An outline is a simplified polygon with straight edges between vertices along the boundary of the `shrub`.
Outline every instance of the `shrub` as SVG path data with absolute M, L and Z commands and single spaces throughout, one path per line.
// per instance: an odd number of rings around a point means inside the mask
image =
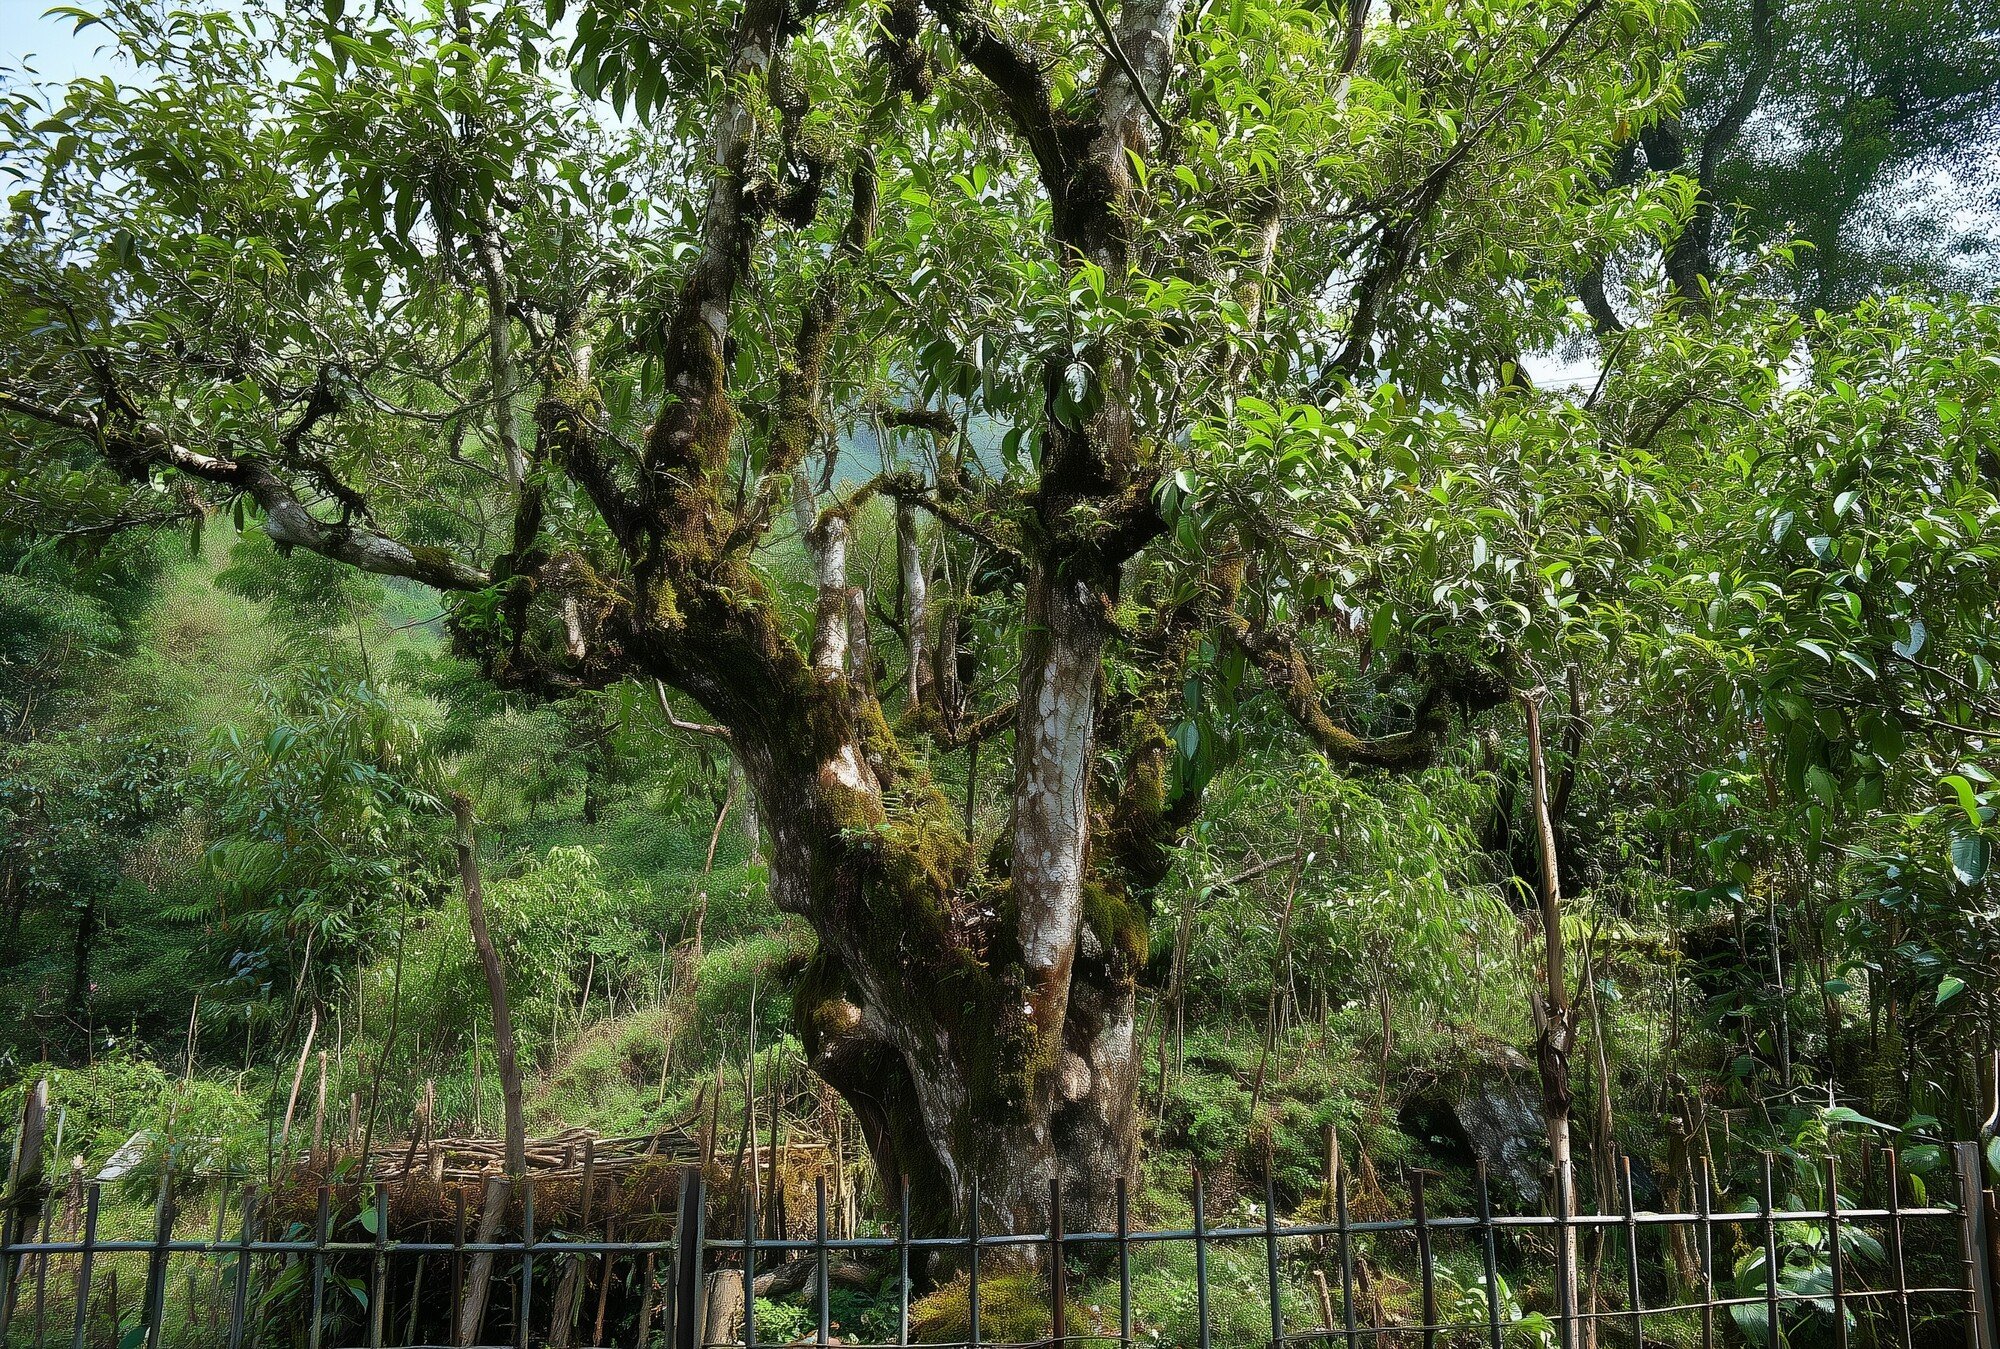
M 978 1299 L 981 1338 L 990 1343 L 1029 1343 L 1048 1336 L 1051 1329 L 1049 1295 L 1039 1277 L 1030 1272 L 1010 1271 L 981 1277 Z M 963 1275 L 928 1294 L 911 1307 L 911 1328 L 914 1339 L 936 1342 L 966 1341 L 970 1333 L 970 1284 Z M 1071 1323 L 1079 1328 L 1091 1324 L 1086 1308 L 1072 1299 L 1068 1309 Z
M 115 1052 L 83 1067 L 68 1068 L 47 1064 L 30 1065 L 0 1093 L 0 1114 L 10 1135 L 17 1125 L 28 1092 L 41 1077 L 50 1079 L 49 1149 L 51 1165 L 66 1169 L 68 1157 L 83 1156 L 87 1170 L 94 1171 L 135 1133 L 149 1133 L 154 1143 L 148 1154 L 155 1161 L 171 1148 L 179 1154 L 178 1164 L 211 1171 L 243 1164 L 260 1151 L 262 1140 L 261 1102 L 218 1082 L 177 1077 L 146 1058 Z M 63 1157 L 53 1156 L 56 1128 L 61 1127 Z

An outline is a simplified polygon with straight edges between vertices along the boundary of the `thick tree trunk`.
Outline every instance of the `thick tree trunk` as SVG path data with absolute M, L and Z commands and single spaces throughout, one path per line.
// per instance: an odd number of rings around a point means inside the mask
M 908 779 L 906 766 L 882 762 L 861 737 L 827 754 L 809 799 L 753 769 L 771 841 L 774 888 L 815 919 L 821 950 L 796 999 L 803 1037 L 814 1066 L 854 1107 L 871 1152 L 890 1190 L 907 1180 L 919 1220 L 931 1233 L 964 1230 L 975 1182 L 981 1195 L 981 1222 L 990 1230 L 1035 1228 L 1045 1222 L 1048 1178 L 1060 1175 L 1080 1214 L 1109 1215 L 1113 1178 L 1132 1175 L 1136 1160 L 1136 1082 L 1132 934 L 1098 930 L 1082 912 L 1081 851 L 1067 867 L 1016 869 L 1014 882 L 1033 879 L 1056 924 L 1077 924 L 1084 935 L 1070 945 L 1050 934 L 1030 951 L 1009 919 L 1012 895 L 968 889 L 972 860 L 953 808 L 927 781 Z M 884 773 L 917 812 L 884 817 L 877 772 Z M 1059 828 L 1048 831 L 1050 849 L 1082 846 Z M 1059 997 L 1047 985 L 1059 967 L 1066 983 Z M 828 828 L 844 817 L 868 830 Z M 1051 882 L 1050 872 L 1073 887 L 1066 895 Z
M 799 654 L 770 611 L 688 593 L 679 598 L 700 641 L 638 633 L 643 657 L 727 727 L 758 806 L 777 904 L 812 921 L 820 946 L 794 997 L 800 1031 L 812 1064 L 851 1104 L 890 1191 L 907 1179 L 920 1225 L 931 1233 L 963 1230 L 975 1181 L 982 1192 L 982 1221 L 992 1229 L 1042 1225 L 1050 1175 L 1064 1176 L 1082 1212 L 1108 1216 L 1113 1178 L 1132 1174 L 1136 1150 L 1133 980 L 1144 952 L 1142 921 L 1123 903 L 1090 901 L 1084 882 L 1084 788 L 1098 649 L 1094 626 L 1065 632 L 1054 659 L 1037 658 L 1036 705 L 1047 687 L 1046 737 L 1031 764 L 1049 799 L 1016 826 L 1023 863 L 1008 880 L 981 882 L 955 806 L 897 746 L 866 683 L 852 679 L 841 656 L 849 615 L 835 549 L 817 556 L 823 598 L 812 661 Z M 1066 972 L 1066 988 L 1049 987 L 1054 972 Z
M 856 646 L 866 639 L 847 584 L 848 521 L 841 505 L 820 512 L 803 461 L 816 435 L 822 364 L 847 284 L 830 268 L 801 320 L 765 467 L 768 483 L 790 479 L 798 529 L 814 560 L 819 597 L 810 649 L 802 653 L 759 579 L 732 550 L 723 485 L 735 416 L 722 354 L 755 220 L 745 209 L 752 109 L 736 99 L 717 116 L 701 259 L 687 271 L 667 339 L 670 399 L 649 435 L 637 502 L 627 502 L 587 448 L 569 448 L 611 521 L 634 521 L 622 543 L 645 556 L 612 640 L 635 666 L 691 695 L 728 734 L 759 807 L 776 904 L 811 921 L 820 946 L 793 999 L 812 1066 L 848 1099 L 889 1188 L 908 1182 L 918 1222 L 928 1232 L 963 1230 L 976 1189 L 988 1228 L 1041 1228 L 1052 1175 L 1067 1184 L 1078 1221 L 1109 1223 L 1114 1179 L 1132 1176 L 1136 1157 L 1134 978 L 1145 957 L 1145 925 L 1118 864 L 1092 882 L 1092 752 L 1103 649 L 1124 563 L 1157 528 L 1135 428 L 1129 356 L 1102 350 L 1088 359 L 1101 393 L 1087 427 L 1051 422 L 1036 506 L 1041 526 L 1023 548 L 1030 577 L 1017 718 L 1011 857 L 982 870 L 953 805 L 896 741 Z M 1052 199 L 1056 253 L 1089 258 L 1122 284 L 1127 274 L 1131 153 L 1144 152 L 1155 111 L 1143 86 L 1163 82 L 1181 0 L 1136 0 L 1120 8 L 1117 64 L 1107 64 L 1095 127 L 1070 127 L 1057 117 L 1039 66 L 967 7 L 932 0 L 965 56 L 993 82 L 1034 152 Z M 730 71 L 748 86 L 770 66 L 784 7 L 752 0 L 739 17 Z M 858 257 L 874 227 L 873 163 L 856 162 L 854 205 L 841 250 Z M 898 539 L 916 680 L 928 634 L 910 574 L 913 528 Z

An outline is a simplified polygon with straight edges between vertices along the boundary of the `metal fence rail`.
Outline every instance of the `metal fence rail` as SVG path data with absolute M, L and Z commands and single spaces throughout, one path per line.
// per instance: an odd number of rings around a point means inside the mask
M 0 1230 L 0 1346 L 118 1349 L 461 1345 L 698 1349 L 735 1344 L 1043 1345 L 1312 1345 L 1327 1349 L 1584 1344 L 1586 1338 L 1641 1349 L 1664 1323 L 1705 1347 L 1758 1342 L 1757 1326 L 1781 1326 L 1787 1344 L 1812 1321 L 1812 1343 L 1996 1349 L 1994 1196 L 1978 1144 L 1956 1145 L 1950 1203 L 1908 1204 L 1893 1151 L 1875 1205 L 1844 1206 L 1833 1160 L 1823 1162 L 1825 1207 L 1779 1207 L 1768 1153 L 1752 1208 L 1718 1209 L 1706 1166 L 1700 1166 L 1693 1213 L 1644 1212 L 1634 1205 L 1629 1159 L 1618 1170 L 1618 1211 L 1563 1216 L 1495 1213 L 1483 1166 L 1475 1172 L 1473 1214 L 1431 1214 L 1424 1172 L 1411 1172 L 1408 1216 L 1353 1219 L 1346 1176 L 1328 1175 L 1325 1221 L 1281 1223 L 1268 1180 L 1257 1224 L 1211 1224 L 1204 1176 L 1191 1175 L 1189 1227 L 1133 1231 L 1124 1183 L 1116 1183 L 1109 1230 L 1069 1230 L 1061 1187 L 1053 1184 L 1041 1232 L 982 1232 L 976 1198 L 964 1232 L 921 1235 L 912 1230 L 908 1193 L 881 1235 L 829 1236 L 823 1177 L 809 1236 L 769 1236 L 753 1190 L 721 1208 L 740 1236 L 705 1231 L 713 1196 L 699 1168 L 683 1169 L 673 1212 L 592 1214 L 587 1183 L 576 1230 L 537 1231 L 535 1181 L 520 1181 L 517 1235 L 482 1242 L 469 1227 L 463 1189 L 449 1218 L 392 1227 L 393 1181 L 316 1186 L 311 1220 L 282 1212 L 276 1187 L 229 1178 L 159 1175 L 149 1197 L 99 1181 L 74 1183 L 64 1202 L 52 1202 L 38 1176 L 17 1173 Z M 1134 1258 L 1165 1247 L 1192 1253 L 1195 1318 L 1179 1339 L 1155 1339 L 1155 1310 L 1135 1303 Z M 831 1291 L 836 1261 L 866 1267 L 894 1289 L 894 1326 L 863 1340 L 834 1322 Z M 958 1338 L 912 1339 L 912 1290 L 928 1269 L 963 1281 L 965 1320 Z M 1569 1251 L 1599 1234 L 1593 1307 L 1523 1312 L 1506 1280 L 1555 1288 L 1576 1273 Z M 808 1300 L 813 1329 L 804 1338 L 776 1339 L 758 1326 L 758 1275 L 799 1269 L 795 1294 Z M 981 1332 L 996 1280 L 1010 1275 L 1016 1299 L 1028 1270 L 1046 1332 L 1010 1340 Z M 1259 1294 L 1217 1280 L 1213 1264 L 1247 1249 L 1263 1267 Z M 1668 1280 L 1663 1234 L 1683 1233 L 1694 1277 Z M 1115 1294 L 1079 1320 L 1069 1292 L 1087 1278 Z M 1242 1315 L 1257 1300 L 1269 1318 L 1247 1339 Z M 1383 1281 L 1399 1280 L 1396 1313 L 1383 1312 Z

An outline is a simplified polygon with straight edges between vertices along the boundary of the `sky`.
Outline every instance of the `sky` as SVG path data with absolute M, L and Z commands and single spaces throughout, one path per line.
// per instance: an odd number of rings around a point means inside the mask
M 50 81 L 66 82 L 80 75 L 112 71 L 114 56 L 107 49 L 106 33 L 100 26 L 73 33 L 74 19 L 42 17 L 55 0 L 0 0 L 0 68 L 17 73 L 24 65 Z

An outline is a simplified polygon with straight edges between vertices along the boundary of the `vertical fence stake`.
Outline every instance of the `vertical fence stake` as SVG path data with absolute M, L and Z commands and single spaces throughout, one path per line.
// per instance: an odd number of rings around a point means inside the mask
M 1632 1349 L 1644 1349 L 1643 1317 L 1644 1313 L 1637 1246 L 1638 1233 L 1630 1155 L 1619 1157 L 1620 1170 L 1622 1213 L 1625 1244 Z
M 534 1187 L 532 1175 L 525 1172 L 522 1177 L 523 1201 L 523 1218 L 521 1284 L 519 1302 L 519 1322 L 516 1333 L 517 1349 L 529 1349 L 533 1298 L 533 1275 L 535 1234 L 534 1219 Z
M 315 1239 L 312 1260 L 312 1287 L 311 1322 L 308 1328 L 308 1349 L 321 1349 L 325 1314 L 324 1303 L 326 1276 L 326 1245 L 330 1239 L 331 1225 L 331 1187 L 323 1184 L 318 1186 L 314 1233 Z M 453 1345 L 457 1343 L 454 1323 Z
M 910 1278 L 911 1249 L 910 1242 L 910 1201 L 909 1182 L 906 1176 L 901 1178 L 899 1189 L 898 1266 L 899 1275 L 898 1294 L 898 1321 L 897 1340 L 899 1344 L 907 1344 L 909 1338 Z
M 604 1327 L 608 1309 L 608 1300 L 619 1258 L 618 1253 L 607 1251 L 600 1256 L 599 1265 L 598 1294 L 593 1325 L 592 1346 L 601 1346 L 605 1344 Z M 605 1222 L 605 1238 L 607 1242 L 618 1241 L 622 1235 L 622 1224 L 617 1216 L 609 1216 Z M 612 1215 L 618 1214 L 619 1185 L 614 1179 L 611 1183 L 607 1208 Z
M 1960 1141 L 1955 1147 L 1960 1194 L 1961 1224 L 1968 1304 L 1968 1349 L 2000 1349 L 2000 1309 L 1996 1309 L 1992 1274 L 1987 1261 L 1988 1239 L 1982 1159 L 1978 1143 Z
M 1577 1349 L 1576 1320 L 1578 1312 L 1574 1299 L 1572 1217 L 1572 1195 L 1573 1173 L 1568 1165 L 1554 1167 L 1554 1191 L 1556 1228 L 1556 1295 L 1558 1332 L 1561 1349 Z
M 253 1200 L 251 1211 L 250 1255 L 251 1293 L 246 1305 L 249 1309 L 246 1330 L 248 1349 L 260 1349 L 266 1320 L 262 1314 L 263 1303 L 270 1290 L 256 1288 L 259 1255 L 253 1248 L 263 1237 L 263 1224 L 267 1215 L 266 1202 L 268 1194 L 259 1192 L 252 1186 Z
M 1476 1195 L 1479 1212 L 1480 1249 L 1486 1293 L 1487 1324 L 1489 1349 L 1503 1349 L 1497 1254 L 1488 1171 L 1485 1159 L 1476 1159 L 1475 1172 Z
M 1834 1307 L 1836 1349 L 1849 1349 L 1849 1338 L 1844 1255 L 1842 1241 L 1837 1160 L 1830 1151 L 1825 1160 L 1825 1176 L 1828 1222 L 1828 1250 Z
M 650 1324 L 652 1320 L 656 1251 L 647 1250 L 643 1267 L 637 1270 L 639 1287 L 639 1303 L 635 1323 L 634 1339 L 632 1349 L 650 1349 Z
M 386 1312 L 387 1290 L 388 1188 L 386 1182 L 376 1181 L 370 1200 L 374 1215 L 373 1249 L 370 1270 L 369 1329 L 369 1349 L 382 1349 Z
M 214 1284 L 209 1315 L 211 1329 L 219 1327 L 228 1303 L 226 1288 L 228 1273 L 223 1261 L 218 1257 L 215 1261 Z M 218 1253 L 227 1237 L 227 1226 L 230 1210 L 230 1187 L 226 1174 L 217 1185 L 214 1245 Z
M 1198 1166 L 1192 1170 L 1192 1190 L 1199 1349 L 1212 1349 L 1209 1317 L 1204 1186 L 1202 1172 Z
M 451 1344 L 454 1348 L 463 1342 L 463 1305 L 465 1268 L 466 1210 L 465 1192 L 462 1185 L 454 1188 L 454 1229 L 453 1242 L 452 1309 L 450 1314 Z M 319 1349 L 316 1344 L 310 1349 Z
M 1698 1219 L 1697 1238 L 1702 1299 L 1700 1317 L 1703 1349 L 1713 1349 L 1715 1344 L 1712 1194 L 1711 1160 L 1705 1155 L 1698 1161 L 1695 1180 Z
M 1049 1186 L 1050 1201 L 1049 1240 L 1051 1310 L 1051 1347 L 1057 1349 L 1067 1342 L 1066 1302 L 1067 1296 L 1064 1239 L 1065 1232 L 1061 1181 L 1059 1175 L 1050 1177 Z
M 0 1342 L 4 1342 L 15 1310 L 20 1272 L 25 1271 L 25 1257 L 18 1268 L 13 1256 L 18 1247 L 34 1244 L 34 1225 L 44 1203 L 44 1144 L 50 1083 L 43 1077 L 26 1094 L 19 1128 L 16 1134 L 7 1176 L 4 1204 L 0 1204 Z
M 1909 1304 L 1901 1196 L 1902 1185 L 1899 1151 L 1892 1147 L 1884 1150 L 1885 1159 L 1889 1216 L 1890 1251 L 1896 1291 L 1895 1304 L 1901 1349 L 1913 1349 L 1912 1323 Z
M 46 1325 L 46 1291 L 48 1252 L 44 1250 L 35 1257 L 34 1324 L 33 1349 L 43 1349 Z M 43 1204 L 39 1242 L 45 1248 L 51 1242 L 55 1205 L 48 1203 L 45 1197 Z M 62 1132 L 59 1123 L 57 1149 L 60 1153 Z M 191 1296 L 189 1311 L 193 1315 L 193 1300 Z
M 825 1346 L 830 1343 L 829 1267 L 827 1245 L 827 1211 L 826 1178 L 823 1173 L 815 1177 L 815 1199 L 816 1203 L 814 1253 L 816 1297 L 816 1345 Z
M 1776 1234 L 1774 1172 L 1774 1158 L 1771 1151 L 1767 1150 L 1760 1155 L 1760 1200 L 1765 1262 L 1765 1307 L 1767 1318 L 1767 1343 L 1777 1345 L 1783 1342 L 1779 1296 L 1779 1269 Z
M 1435 1285 L 1435 1272 L 1426 1204 L 1424 1181 L 1427 1171 L 1414 1168 L 1410 1173 L 1414 1233 L 1416 1242 L 1421 1284 L 1422 1339 L 1425 1349 L 1435 1349 L 1439 1316 Z
M 91 1181 L 86 1185 L 83 1236 L 83 1248 L 77 1281 L 72 1349 L 84 1349 L 95 1249 L 101 1182 Z
M 676 1234 L 675 1267 L 673 1283 L 673 1327 L 671 1349 L 699 1349 L 702 1308 L 702 1260 L 704 1241 L 705 1181 L 699 1167 L 690 1167 L 683 1175 Z
M 175 1192 L 172 1154 L 170 1150 L 165 1162 L 156 1197 L 154 1242 L 148 1261 L 148 1273 L 141 1313 L 144 1326 L 146 1349 L 159 1349 L 164 1313 L 169 1249 L 178 1202 Z
M 1357 1327 L 1354 1306 L 1354 1293 L 1355 1283 L 1353 1253 L 1346 1194 L 1346 1178 L 1344 1166 L 1340 1166 L 1335 1178 L 1334 1195 L 1336 1210 L 1336 1227 L 1341 1265 L 1345 1349 L 1357 1349 Z
M 968 1339 L 971 1349 L 979 1349 L 980 1342 L 979 1276 L 980 1272 L 980 1183 L 976 1174 L 971 1181 L 968 1220 Z
M 1271 1331 L 1271 1344 L 1274 1349 L 1282 1349 L 1284 1337 L 1281 1287 L 1279 1273 L 1274 1165 L 1268 1152 L 1266 1162 L 1264 1215 L 1266 1279 Z
M 1119 1349 L 1132 1349 L 1132 1292 L 1130 1258 L 1130 1236 L 1127 1179 L 1120 1175 L 1115 1181 L 1115 1197 L 1120 1295 Z
M 742 1270 L 744 1343 L 748 1349 L 756 1349 L 755 1281 L 756 1245 L 759 1228 L 759 1197 L 756 1176 L 755 1137 L 753 1129 L 750 1136 L 751 1156 L 744 1196 L 743 1266 Z M 754 1066 L 754 1023 L 752 1029 L 752 1063 Z
M 240 1203 L 239 1230 L 231 1302 L 228 1349 L 240 1349 L 247 1309 L 251 1252 L 250 1248 L 255 1187 L 247 1182 L 244 1187 Z

